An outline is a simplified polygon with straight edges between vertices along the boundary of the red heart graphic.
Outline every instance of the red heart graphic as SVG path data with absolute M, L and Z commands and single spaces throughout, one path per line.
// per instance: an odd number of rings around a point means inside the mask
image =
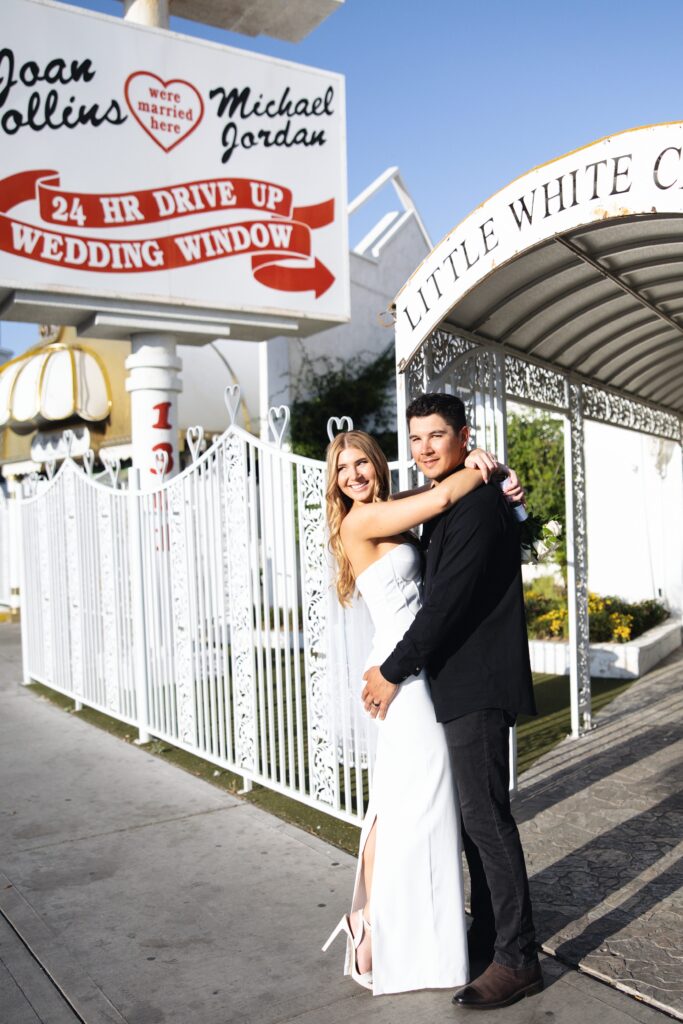
M 204 111 L 203 99 L 195 86 L 185 80 L 175 79 L 164 81 L 151 72 L 137 71 L 128 76 L 125 85 L 125 98 L 131 113 L 144 130 L 164 151 L 169 152 L 195 130 L 202 119 Z

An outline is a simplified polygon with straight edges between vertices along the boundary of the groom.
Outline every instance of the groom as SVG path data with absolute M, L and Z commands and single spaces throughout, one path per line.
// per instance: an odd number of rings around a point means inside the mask
M 485 1009 L 506 1006 L 544 987 L 537 953 L 524 857 L 509 801 L 509 733 L 518 713 L 535 714 L 521 580 L 518 527 L 499 486 L 479 487 L 424 527 L 422 540 L 426 555 L 423 606 L 401 641 L 381 666 L 368 669 L 363 698 L 368 713 L 383 718 L 402 681 L 427 667 L 437 719 L 444 724 L 454 782 L 460 801 L 463 841 L 472 884 L 471 903 L 473 923 L 468 934 L 469 959 L 489 962 L 486 971 L 453 996 L 455 1005 Z M 454 396 L 434 393 L 421 395 L 408 406 L 407 415 L 413 459 L 426 477 L 436 482 L 463 468 L 469 439 L 463 403 Z

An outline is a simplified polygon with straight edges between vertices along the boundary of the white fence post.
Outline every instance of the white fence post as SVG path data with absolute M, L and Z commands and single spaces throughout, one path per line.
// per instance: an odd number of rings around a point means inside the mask
M 22 496 L 21 485 L 14 479 L 14 493 L 16 533 L 13 540 L 17 548 L 18 581 L 22 610 L 21 637 L 22 665 L 22 684 L 28 686 L 31 682 L 31 678 L 29 666 L 29 632 L 33 624 L 29 619 L 30 611 L 27 600 L 26 581 L 26 553 L 24 547 L 23 505 L 20 500 Z
M 64 528 L 66 544 L 66 573 L 68 612 L 67 619 L 69 630 L 70 672 L 72 692 L 77 711 L 83 709 L 81 700 L 84 690 L 83 639 L 83 605 L 81 551 L 82 540 L 79 521 L 80 507 L 77 499 L 75 475 L 77 471 L 73 462 L 67 462 L 62 471 L 61 481 L 63 494 Z
M 133 660 L 136 700 L 136 714 L 138 733 L 137 743 L 142 744 L 149 742 L 150 736 L 148 731 L 149 721 L 147 675 L 145 610 L 143 591 L 144 584 L 142 562 L 140 511 L 139 498 L 139 470 L 131 468 L 128 474 L 129 527 L 131 590 L 131 605 L 133 632 Z
M 251 772 L 255 771 L 257 758 L 255 681 L 255 659 L 253 605 L 249 556 L 249 523 L 247 505 L 248 484 L 246 462 L 246 444 L 237 434 L 227 440 L 224 451 L 226 520 L 229 540 L 228 557 L 229 574 L 228 583 L 230 606 L 230 649 L 234 685 L 235 751 L 237 766 Z
M 19 485 L 15 478 L 10 477 L 7 482 L 8 493 L 9 497 L 8 504 L 8 541 L 9 595 L 10 609 L 14 614 L 19 611 L 21 600 L 21 591 L 20 578 L 21 574 L 19 537 L 20 533 L 18 500 L 19 496 Z

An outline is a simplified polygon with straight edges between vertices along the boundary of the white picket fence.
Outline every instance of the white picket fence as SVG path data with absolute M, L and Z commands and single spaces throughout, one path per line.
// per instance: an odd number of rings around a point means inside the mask
M 368 726 L 359 704 L 342 717 L 332 715 L 326 631 L 329 584 L 325 538 L 325 464 L 284 452 L 278 444 L 267 444 L 233 425 L 182 473 L 149 493 L 135 489 L 133 473 L 126 489 L 96 480 L 69 458 L 34 494 L 19 501 L 23 590 L 22 621 L 25 678 L 37 681 L 137 728 L 143 738 L 158 737 L 242 776 L 349 821 L 360 822 L 367 804 L 371 767 L 366 747 Z
M 10 511 L 9 502 L 4 492 L 0 489 L 0 606 L 10 606 L 11 600 L 10 544 Z

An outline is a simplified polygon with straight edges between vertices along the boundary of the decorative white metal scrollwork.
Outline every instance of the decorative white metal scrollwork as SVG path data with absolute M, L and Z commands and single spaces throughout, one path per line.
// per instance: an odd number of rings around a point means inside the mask
M 84 688 L 83 653 L 83 598 L 81 582 L 82 576 L 80 569 L 80 547 L 79 526 L 77 512 L 79 505 L 76 499 L 76 474 L 71 462 L 59 480 L 64 493 L 65 516 L 63 525 L 66 543 L 66 563 L 67 605 L 70 658 L 70 681 L 76 698 L 82 697 Z
M 298 514 L 302 564 L 302 606 L 307 688 L 309 768 L 311 796 L 322 803 L 333 806 L 336 802 L 338 785 L 334 744 L 329 733 L 329 693 L 326 670 L 326 607 L 328 583 L 324 553 L 326 541 L 325 511 L 325 472 L 323 466 L 305 465 L 299 468 L 297 480 L 298 490 Z
M 574 626 L 578 691 L 578 703 L 579 731 L 589 730 L 592 724 L 588 602 L 588 562 L 585 465 L 584 448 L 584 421 L 581 385 L 569 381 L 567 386 L 570 438 L 572 520 L 569 524 L 568 537 L 572 550 L 568 552 L 570 562 L 568 566 L 568 595 L 570 627 Z
M 185 497 L 184 480 L 174 480 L 168 489 L 171 586 L 171 592 L 174 629 L 173 633 L 178 726 L 179 738 L 184 743 L 194 747 L 198 741 L 195 706 L 194 678 L 192 660 L 192 624 L 188 611 L 191 606 L 188 561 L 192 556 L 188 548 L 190 518 L 188 504 Z
M 336 433 L 347 432 L 353 430 L 353 421 L 350 416 L 345 415 L 340 417 L 332 416 L 328 419 L 326 429 L 330 444 L 334 439 Z
M 51 458 L 46 460 L 44 464 L 45 468 L 45 472 L 48 480 L 53 480 L 56 470 L 56 458 Z
M 94 469 L 95 459 L 95 454 L 92 448 L 88 448 L 83 454 L 82 459 L 83 466 L 87 476 L 92 479 Z
M 505 384 L 507 395 L 513 399 L 543 404 L 560 409 L 566 409 L 565 375 L 506 353 L 505 358 Z
M 489 357 L 498 351 L 496 346 L 481 345 L 441 328 L 432 333 L 406 367 L 407 396 L 410 401 L 426 390 L 440 391 L 446 388 L 457 392 L 473 415 L 471 395 L 478 391 L 491 391 L 493 364 Z M 673 412 L 645 404 L 627 396 L 582 382 L 584 417 L 680 442 L 683 436 L 682 420 Z M 508 398 L 567 411 L 567 375 L 560 370 L 538 364 L 519 355 L 504 351 L 505 373 L 505 391 Z
M 233 681 L 235 736 L 235 757 L 239 767 L 253 771 L 256 766 L 256 738 L 253 609 L 251 587 L 247 493 L 246 448 L 244 439 L 235 434 L 226 438 L 223 451 L 226 507 L 226 528 L 230 540 L 227 549 L 229 573 L 231 662 L 233 667 Z
M 640 403 L 625 396 L 612 393 L 583 383 L 582 387 L 584 416 L 587 418 L 680 442 L 683 438 L 681 419 L 675 414 Z
M 458 335 L 441 328 L 433 332 L 428 341 L 426 352 L 427 370 L 431 382 L 449 372 L 456 361 L 460 359 L 469 352 L 480 349 L 475 343 Z
M 102 621 L 103 663 L 104 685 L 106 706 L 109 713 L 115 715 L 120 711 L 120 639 L 117 635 L 117 607 L 121 597 L 115 570 L 115 554 L 117 534 L 113 520 L 114 507 L 113 502 L 122 500 L 120 496 L 99 487 L 96 497 L 97 543 L 101 570 L 100 579 L 100 602 Z
M 467 421 L 471 428 L 472 442 L 482 447 L 503 451 L 504 424 L 497 412 L 503 401 L 498 351 L 490 347 L 485 347 L 442 328 L 432 333 L 408 366 L 408 401 L 427 391 L 452 393 L 461 399 L 465 406 Z

